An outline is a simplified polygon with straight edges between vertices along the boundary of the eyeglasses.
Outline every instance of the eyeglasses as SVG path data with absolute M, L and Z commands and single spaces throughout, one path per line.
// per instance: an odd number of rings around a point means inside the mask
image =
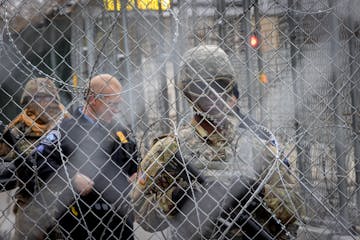
M 199 95 L 207 94 L 211 91 L 215 91 L 219 93 L 229 92 L 232 86 L 230 82 L 226 80 L 220 79 L 214 79 L 213 81 L 209 83 L 205 80 L 199 80 L 193 81 L 187 86 L 188 90 L 187 90 L 190 94 L 201 96 Z
M 121 98 L 119 97 L 114 101 L 115 100 L 110 100 L 110 99 L 103 96 L 100 96 L 96 98 L 100 100 L 101 100 L 106 106 L 112 109 L 116 109 L 119 108 L 121 102 Z

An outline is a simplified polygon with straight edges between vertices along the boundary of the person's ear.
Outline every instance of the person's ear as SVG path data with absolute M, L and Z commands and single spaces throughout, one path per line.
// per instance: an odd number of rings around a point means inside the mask
M 87 98 L 87 103 L 90 105 L 94 105 L 96 100 L 95 96 L 93 95 L 89 95 Z
M 237 103 L 237 98 L 233 95 L 229 98 L 228 103 L 228 104 L 232 107 L 236 105 Z

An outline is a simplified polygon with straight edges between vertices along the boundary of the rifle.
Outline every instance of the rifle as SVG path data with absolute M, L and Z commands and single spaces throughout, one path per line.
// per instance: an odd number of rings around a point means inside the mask
M 174 157 L 168 163 L 165 167 L 166 170 L 173 171 L 178 170 L 181 178 L 186 179 L 190 176 L 191 180 L 199 183 L 204 188 L 205 192 L 203 195 L 195 196 L 188 190 L 187 193 L 183 190 L 176 194 L 174 201 L 178 203 L 178 207 L 186 212 L 190 212 L 186 220 L 191 222 L 191 224 L 196 226 L 196 219 L 192 210 L 194 207 L 195 201 L 200 201 L 196 204 L 201 208 L 202 212 L 212 212 L 215 208 L 219 208 L 217 203 L 212 200 L 215 199 L 219 202 L 225 202 L 224 206 L 218 210 L 218 214 L 212 214 L 213 220 L 217 221 L 220 228 L 232 226 L 234 225 L 247 236 L 260 240 L 260 239 L 269 240 L 274 239 L 274 236 L 261 226 L 258 222 L 249 212 L 252 209 L 246 209 L 240 216 L 236 216 L 239 211 L 235 211 L 235 217 L 233 212 L 231 215 L 228 211 L 238 210 L 242 209 L 241 203 L 243 203 L 247 197 L 251 196 L 251 188 L 254 184 L 254 181 L 247 178 L 238 179 L 236 186 L 229 189 L 226 189 L 222 184 L 208 180 L 192 163 L 188 161 L 184 162 L 181 157 L 181 153 L 177 152 Z M 249 208 L 260 205 L 254 199 Z M 183 232 L 185 235 L 192 230 L 186 230 L 182 231 L 178 229 L 179 233 Z M 204 216 L 204 222 L 208 218 L 212 218 L 208 216 Z M 203 200 L 208 198 L 210 201 Z M 201 233 L 205 235 L 208 233 Z M 184 221 L 183 219 L 178 222 Z M 201 218 L 201 224 L 203 223 Z

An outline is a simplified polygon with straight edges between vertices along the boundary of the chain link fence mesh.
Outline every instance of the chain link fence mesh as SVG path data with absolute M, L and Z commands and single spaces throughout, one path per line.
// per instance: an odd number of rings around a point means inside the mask
M 6 127 L 23 109 L 20 99 L 27 81 L 36 77 L 50 78 L 59 89 L 61 100 L 67 111 L 71 113 L 84 104 L 84 95 L 91 78 L 102 73 L 108 73 L 118 78 L 123 87 L 120 111 L 116 120 L 133 131 L 139 152 L 138 163 L 146 156 L 155 137 L 176 132 L 177 127 L 186 120 L 191 109 L 179 89 L 179 69 L 185 51 L 195 46 L 207 44 L 217 45 L 227 53 L 235 71 L 235 81 L 239 91 L 238 106 L 246 116 L 250 116 L 273 133 L 290 163 L 298 188 L 285 191 L 298 191 L 302 197 L 303 213 L 294 214 L 299 227 L 295 233 L 287 234 L 288 239 L 359 239 L 360 231 L 360 78 L 359 3 L 354 0 L 337 1 L 331 0 L 195 0 L 48 0 L 1 0 L 0 5 L 0 59 L 1 107 L 0 118 Z M 7 190 L 2 186 L 0 228 L 4 239 L 13 237 L 16 227 L 13 207 L 16 201 L 15 190 Z M 135 221 L 130 239 L 180 239 L 183 225 L 170 223 L 165 230 L 152 232 L 146 231 Z M 265 239 L 262 235 L 243 236 L 244 221 L 236 224 L 239 234 L 212 235 L 212 239 Z M 200 206 L 195 204 L 194 210 L 204 211 Z M 193 228 L 200 233 L 202 229 L 194 224 Z M 51 234 L 44 230 L 45 237 L 51 238 Z M 130 211 L 136 211 L 128 200 Z M 223 224 L 220 231 L 229 231 Z M 123 234 L 114 238 L 126 239 Z M 204 223 L 211 216 L 205 214 Z M 254 220 L 261 227 L 265 223 Z M 285 228 L 286 223 L 278 223 Z M 273 239 L 283 239 L 274 235 Z M 191 221 L 189 214 L 185 219 Z

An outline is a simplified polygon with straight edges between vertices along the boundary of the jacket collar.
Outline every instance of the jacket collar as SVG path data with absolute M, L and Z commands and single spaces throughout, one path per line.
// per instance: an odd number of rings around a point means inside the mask
M 210 142 L 211 144 L 215 144 L 220 141 L 226 141 L 225 137 L 221 134 L 216 131 L 210 132 L 209 132 L 204 128 L 194 119 L 192 119 L 191 123 L 192 127 L 194 127 L 196 132 L 200 137 L 206 141 Z

